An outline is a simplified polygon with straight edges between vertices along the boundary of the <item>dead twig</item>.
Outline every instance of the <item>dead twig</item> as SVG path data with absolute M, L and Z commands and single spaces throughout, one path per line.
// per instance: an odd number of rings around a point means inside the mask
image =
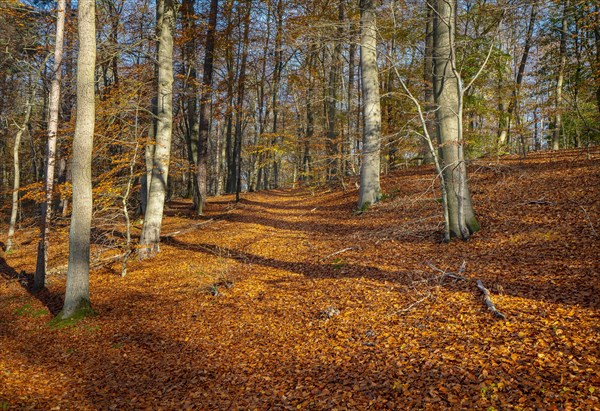
M 200 223 L 192 225 L 191 227 L 183 230 L 180 230 L 166 234 L 160 237 L 166 238 L 170 238 L 175 236 L 193 231 L 199 227 L 203 225 L 208 224 L 214 221 L 214 219 L 210 219 Z
M 434 270 L 442 273 L 440 275 L 428 280 L 429 281 L 435 279 L 441 281 L 445 278 L 451 278 L 456 280 L 473 281 L 473 279 L 468 278 L 463 275 L 466 269 L 466 261 L 463 261 L 459 270 L 455 273 L 445 271 L 437 267 L 431 263 L 427 261 L 427 265 Z M 497 310 L 491 299 L 489 290 L 485 288 L 481 280 L 476 280 L 476 284 L 479 289 L 483 294 L 484 300 L 489 310 L 497 317 L 502 319 L 506 319 L 506 316 L 504 314 Z
M 580 207 L 584 213 L 585 216 L 587 220 L 594 235 L 594 236 L 598 237 L 599 235 L 597 231 L 596 231 L 592 222 L 589 216 L 589 215 L 584 207 L 580 205 Z
M 334 256 L 351 250 L 355 250 L 357 248 L 355 247 L 349 247 L 337 251 L 326 256 L 321 258 L 320 261 L 322 261 Z
M 541 199 L 529 201 L 522 203 L 522 205 L 549 205 L 553 206 L 557 204 L 556 203 L 545 200 L 543 198 Z
M 421 303 L 431 297 L 431 294 L 429 293 L 420 299 L 410 304 L 406 307 L 402 309 L 396 311 L 391 314 L 399 314 L 407 312 L 414 308 L 417 305 Z
M 468 278 L 463 276 L 466 269 L 466 262 L 464 259 L 461 265 L 456 273 L 450 272 L 445 271 L 437 267 L 430 262 L 427 262 L 427 265 L 434 270 L 439 272 L 442 274 L 433 278 L 433 279 L 442 281 L 445 278 L 451 278 L 457 280 L 468 280 Z

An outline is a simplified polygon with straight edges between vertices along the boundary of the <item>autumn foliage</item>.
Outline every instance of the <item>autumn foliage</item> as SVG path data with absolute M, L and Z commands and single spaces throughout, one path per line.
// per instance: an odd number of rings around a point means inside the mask
M 60 270 L 50 273 L 48 290 L 34 296 L 25 290 L 35 265 L 34 230 L 17 232 L 17 251 L 1 259 L 0 300 L 0 409 L 372 409 L 599 410 L 600 372 L 599 286 L 600 224 L 600 150 L 532 154 L 525 162 L 514 157 L 472 162 L 469 173 L 483 230 L 466 243 L 441 244 L 442 222 L 429 168 L 408 168 L 383 178 L 384 201 L 363 213 L 354 213 L 356 191 L 295 189 L 247 194 L 236 207 L 230 196 L 211 199 L 201 220 L 193 219 L 187 202 L 171 201 L 164 227 L 162 253 L 154 259 L 131 263 L 128 276 L 121 278 L 118 263 L 93 270 L 91 287 L 96 315 L 71 324 L 48 325 L 54 311 L 60 309 L 65 279 Z M 486 310 L 473 280 L 482 280 L 507 320 L 496 319 Z M 52 269 L 65 264 L 66 251 L 61 232 L 54 234 L 57 250 L 48 266 Z M 464 260 L 466 281 L 443 275 L 457 271 Z

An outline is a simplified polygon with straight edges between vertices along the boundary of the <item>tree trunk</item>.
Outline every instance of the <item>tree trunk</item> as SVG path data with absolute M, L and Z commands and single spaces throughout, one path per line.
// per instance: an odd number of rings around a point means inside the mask
M 158 86 L 156 143 L 154 149 L 152 176 L 149 186 L 149 198 L 140 240 L 140 246 L 139 255 L 140 259 L 148 258 L 159 252 L 160 234 L 168 180 L 172 127 L 173 101 L 173 33 L 175 25 L 175 5 L 174 0 L 160 0 L 157 7 L 159 33 L 158 56 Z
M 46 169 L 45 180 L 45 200 L 42 206 L 42 219 L 40 235 L 37 252 L 37 261 L 33 287 L 35 291 L 45 287 L 45 280 L 47 268 L 51 211 L 52 204 L 56 150 L 59 111 L 60 109 L 60 95 L 62 68 L 61 67 L 63 55 L 65 17 L 66 11 L 66 0 L 59 0 L 57 6 L 57 15 L 56 38 L 54 56 L 53 75 L 51 85 L 49 100 L 49 116 Z
M 236 189 L 235 145 L 233 134 L 234 89 L 234 84 L 236 76 L 234 65 L 234 42 L 231 36 L 234 24 L 232 15 L 233 13 L 233 0 L 226 1 L 224 15 L 227 16 L 227 26 L 224 36 L 226 40 L 225 59 L 227 70 L 227 107 L 226 116 L 225 161 L 227 166 L 226 181 L 226 193 L 234 193 Z
M 466 167 L 464 160 L 462 130 L 463 93 L 461 80 L 455 66 L 454 42 L 455 30 L 455 13 L 456 1 L 436 0 L 434 4 L 434 21 L 433 34 L 434 38 L 433 53 L 434 95 L 436 106 L 437 135 L 440 146 L 441 165 L 447 194 L 447 206 L 449 221 L 449 231 L 448 236 L 460 238 L 466 240 L 473 233 L 479 230 L 479 225 L 473 211 L 467 182 Z
M 363 134 L 363 156 L 360 175 L 359 209 L 378 202 L 381 196 L 380 177 L 381 115 L 377 61 L 377 36 L 376 13 L 376 0 L 361 0 L 361 25 L 360 46 L 361 56 L 360 60 L 362 80 L 364 129 Z
M 424 78 L 425 88 L 424 93 L 426 117 L 427 120 L 426 125 L 429 136 L 435 135 L 435 123 L 433 112 L 435 105 L 433 91 L 433 10 L 431 5 L 429 2 L 425 2 L 426 12 L 426 30 L 424 62 Z M 423 163 L 428 164 L 433 163 L 433 157 L 429 147 L 429 142 L 424 139 L 422 143 L 422 151 Z
M 37 85 L 32 83 L 33 90 L 26 104 L 25 117 L 24 117 L 22 126 L 19 126 L 15 137 L 13 151 L 13 158 L 14 176 L 13 183 L 12 204 L 8 235 L 6 246 L 6 253 L 12 250 L 12 242 L 15 231 L 19 201 L 20 177 L 20 168 L 19 151 L 22 135 L 28 126 L 31 114 L 33 103 L 35 96 L 35 88 Z
M 353 141 L 355 137 L 355 133 L 352 116 L 353 116 L 353 104 L 355 75 L 355 66 L 356 44 L 354 38 L 354 34 L 355 30 L 350 22 L 350 30 L 351 37 L 348 55 L 348 79 L 347 102 L 347 110 L 346 114 L 347 118 L 347 132 L 346 141 L 344 142 L 345 148 L 345 163 L 344 168 L 347 175 L 350 175 L 350 170 L 352 175 L 356 175 L 356 170 L 354 169 L 353 154 Z
M 559 150 L 559 145 L 562 126 L 562 95 L 565 69 L 566 65 L 566 53 L 568 29 L 567 24 L 567 15 L 569 4 L 569 0 L 563 0 L 563 9 L 561 21 L 560 39 L 559 58 L 559 64 L 555 94 L 555 112 L 552 139 L 552 150 Z
M 342 42 L 341 38 L 343 34 L 344 8 L 344 0 L 338 0 L 338 27 L 331 57 L 331 64 L 328 79 L 328 86 L 326 107 L 327 119 L 327 165 L 327 180 L 333 180 L 339 171 L 339 150 L 337 124 L 337 100 L 339 84 L 338 84 L 341 72 Z
M 311 175 L 312 161 L 311 158 L 311 143 L 314 136 L 314 115 L 313 100 L 315 85 L 315 81 L 313 73 L 314 71 L 317 58 L 317 51 L 316 46 L 312 46 L 309 57 L 308 66 L 308 76 L 309 74 L 306 107 L 306 116 L 307 114 L 303 159 L 303 172 L 305 181 L 311 181 Z
M 243 107 L 245 91 L 246 73 L 246 67 L 248 54 L 249 36 L 250 18 L 251 14 L 252 0 L 246 0 L 245 4 L 246 8 L 245 12 L 244 23 L 243 42 L 242 53 L 238 78 L 235 131 L 235 184 L 236 202 L 239 202 L 241 189 L 242 160 L 241 156 L 242 146 L 243 119 L 244 119 Z
M 95 15 L 95 2 L 91 0 L 79 0 L 78 7 L 78 19 L 79 53 L 77 64 L 77 113 L 73 145 L 72 173 L 73 177 L 73 209 L 71 221 L 69 240 L 69 253 L 67 279 L 65 298 L 63 309 L 58 317 L 64 319 L 77 315 L 89 313 L 91 309 L 89 293 L 90 245 L 90 233 L 92 214 L 92 175 L 91 171 L 95 114 L 94 81 L 96 50 Z
M 198 165 L 199 129 L 199 124 L 197 116 L 197 96 L 198 92 L 197 79 L 197 73 L 195 60 L 196 50 L 196 28 L 194 6 L 194 0 L 183 0 L 182 5 L 183 26 L 186 33 L 185 35 L 186 41 L 183 47 L 183 51 L 185 75 L 187 79 L 187 89 L 186 119 L 185 124 L 187 125 L 185 135 L 188 157 L 188 161 L 194 165 Z M 197 178 L 196 173 L 191 172 L 190 178 L 191 182 L 193 201 L 196 210 L 201 209 L 199 205 L 199 196 L 197 190 Z
M 537 14 L 538 4 L 534 2 L 531 7 L 530 17 L 523 51 L 519 65 L 511 98 L 506 112 L 502 114 L 504 117 L 501 123 L 503 126 L 500 133 L 500 143 L 503 144 L 510 139 L 510 134 L 513 116 L 519 100 L 519 94 L 531 46 L 533 31 Z
M 275 56 L 272 95 L 272 103 L 273 119 L 272 130 L 273 136 L 272 145 L 276 146 L 278 142 L 281 142 L 281 138 L 277 136 L 278 130 L 278 116 L 279 112 L 278 103 L 278 97 L 280 89 L 281 76 L 283 69 L 283 63 L 282 58 L 283 52 L 282 48 L 283 38 L 283 0 L 278 0 L 276 10 L 277 22 L 276 27 L 275 50 Z M 273 152 L 273 188 L 279 188 L 280 157 L 276 148 Z
M 600 114 L 600 6 L 597 5 L 595 9 L 595 19 L 594 34 L 596 55 L 595 64 L 596 62 L 596 67 L 594 71 L 596 80 L 596 98 L 597 108 Z
M 207 191 L 207 169 L 208 141 L 210 125 L 210 105 L 212 96 L 213 68 L 215 41 L 215 33 L 217 20 L 218 4 L 218 0 L 211 0 L 204 58 L 202 92 L 200 102 L 200 117 L 198 147 L 197 179 L 199 198 L 197 210 L 198 215 L 202 214 L 206 199 Z

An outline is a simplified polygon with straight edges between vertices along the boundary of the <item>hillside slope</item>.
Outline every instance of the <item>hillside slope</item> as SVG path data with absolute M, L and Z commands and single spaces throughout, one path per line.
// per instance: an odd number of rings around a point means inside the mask
M 127 277 L 120 278 L 118 265 L 95 270 L 92 275 L 92 302 L 98 315 L 67 328 L 54 329 L 47 326 L 64 290 L 64 277 L 51 276 L 49 290 L 37 296 L 26 292 L 18 272 L 33 273 L 35 261 L 35 231 L 18 233 L 17 250 L 2 261 L 0 284 L 0 408 L 14 409 L 341 409 L 522 409 L 600 409 L 600 149 L 587 154 L 583 150 L 533 154 L 527 159 L 478 160 L 470 168 L 473 199 L 483 229 L 468 242 L 440 243 L 442 224 L 437 192 L 432 192 L 433 172 L 427 167 L 404 169 L 384 177 L 385 200 L 361 214 L 355 213 L 357 190 L 296 189 L 246 194 L 236 207 L 231 196 L 211 199 L 203 225 L 191 220 L 187 202 L 172 202 L 163 230 L 165 234 L 161 252 L 155 259 L 131 263 Z M 487 311 L 474 280 L 481 279 L 507 320 L 496 319 Z M 464 261 L 463 281 L 443 274 L 457 271 Z M 60 258 L 67 254 L 63 243 Z

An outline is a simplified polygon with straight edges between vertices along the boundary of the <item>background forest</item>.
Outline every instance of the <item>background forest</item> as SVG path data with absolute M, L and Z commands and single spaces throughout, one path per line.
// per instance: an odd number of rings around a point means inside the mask
M 209 195 L 308 184 L 318 184 L 359 174 L 362 145 L 362 102 L 359 39 L 359 3 L 348 1 L 213 1 L 215 30 L 209 30 L 210 2 L 187 0 L 173 6 L 173 44 L 172 137 L 167 197 L 194 196 L 198 157 L 206 164 L 206 191 Z M 588 146 L 599 140 L 600 60 L 599 10 L 595 1 L 458 1 L 456 13 L 456 62 L 465 84 L 481 72 L 464 96 L 464 136 L 466 158 L 563 148 Z M 111 218 L 111 209 L 120 209 L 125 195 L 131 212 L 140 211 L 139 193 L 154 135 L 152 102 L 157 90 L 157 34 L 155 2 L 102 0 L 97 2 L 96 21 L 97 56 L 95 73 L 96 115 L 93 165 L 96 219 Z M 20 153 L 21 201 L 28 204 L 41 199 L 47 159 L 47 140 L 50 118 L 56 26 L 56 5 L 40 2 L 1 1 L 0 95 L 2 207 L 10 207 L 15 142 Z M 431 62 L 427 42 L 431 32 L 432 10 L 424 1 L 385 1 L 377 7 L 377 40 L 382 132 L 381 169 L 384 173 L 396 167 L 429 161 L 415 104 L 407 96 L 407 91 L 416 97 L 429 117 L 433 116 Z M 67 4 L 60 82 L 56 160 L 56 183 L 52 197 L 55 218 L 69 216 L 71 140 L 74 132 L 76 60 L 78 51 L 76 5 Z M 214 49 L 213 60 L 206 65 L 207 32 Z M 38 213 L 38 208 L 24 207 L 22 214 Z

